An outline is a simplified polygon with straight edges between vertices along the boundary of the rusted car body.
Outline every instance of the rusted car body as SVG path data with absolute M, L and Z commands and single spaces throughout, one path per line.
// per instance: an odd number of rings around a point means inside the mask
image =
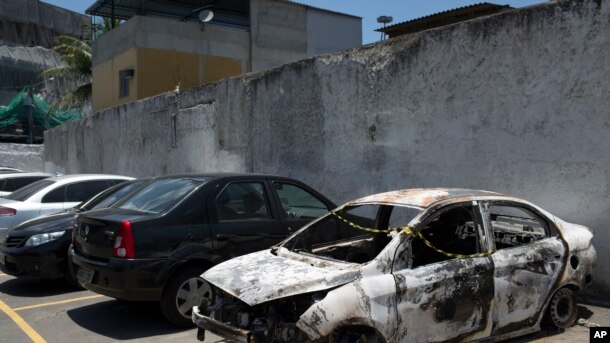
M 563 328 L 573 324 L 576 314 L 575 293 L 591 282 L 596 260 L 591 231 L 585 227 L 566 222 L 527 201 L 490 192 L 459 189 L 410 189 L 368 196 L 345 204 L 307 225 L 274 248 L 233 259 L 208 270 L 202 277 L 214 287 L 214 300 L 193 309 L 193 320 L 199 327 L 198 338 L 203 339 L 206 329 L 233 341 L 246 342 L 345 342 L 422 342 L 498 340 L 538 331 L 542 325 Z

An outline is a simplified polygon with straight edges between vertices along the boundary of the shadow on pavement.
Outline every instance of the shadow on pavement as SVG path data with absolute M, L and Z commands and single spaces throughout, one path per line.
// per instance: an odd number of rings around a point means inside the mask
M 125 340 L 143 338 L 180 332 L 190 330 L 190 328 L 177 328 L 166 321 L 162 314 L 158 303 L 132 303 L 115 300 L 110 300 L 69 310 L 67 312 L 68 317 L 78 325 L 90 331 L 115 340 Z M 193 341 L 195 338 L 195 333 L 193 333 Z
M 20 297 L 43 297 L 82 291 L 82 289 L 77 289 L 69 285 L 63 280 L 32 280 L 13 278 L 0 283 L 0 292 L 11 296 Z
M 592 317 L 594 313 L 588 308 L 587 307 L 582 305 L 578 305 L 577 309 L 578 315 L 577 314 L 577 319 L 583 318 L 585 319 L 589 319 Z

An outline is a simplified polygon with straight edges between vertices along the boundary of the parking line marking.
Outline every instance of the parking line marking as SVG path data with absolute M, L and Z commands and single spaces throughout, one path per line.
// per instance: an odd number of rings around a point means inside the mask
M 35 343 L 46 343 L 46 341 L 20 316 L 12 309 L 1 300 L 0 301 L 0 311 L 4 312 L 7 316 L 11 318 L 28 337 Z
M 20 311 L 30 309 L 43 307 L 55 305 L 68 303 L 86 300 L 100 298 L 105 296 L 101 295 L 92 295 L 94 296 L 89 296 L 76 298 L 65 300 L 54 302 L 39 304 L 14 308 L 13 311 Z
M 5 276 L 8 274 L 0 273 L 0 276 Z

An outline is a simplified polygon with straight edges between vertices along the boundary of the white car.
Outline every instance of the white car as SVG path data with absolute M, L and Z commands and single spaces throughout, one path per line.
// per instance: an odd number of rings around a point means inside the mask
M 83 201 L 110 187 L 133 178 L 124 176 L 97 174 L 75 174 L 49 178 L 37 181 L 15 191 L 0 200 L 0 244 L 4 241 L 7 231 L 13 227 L 27 220 L 41 215 L 59 212 L 77 205 Z
M 208 298 L 192 310 L 194 322 L 199 326 L 198 338 L 203 340 L 206 329 L 233 342 L 396 342 L 495 341 L 535 332 L 542 326 L 556 329 L 571 326 L 577 317 L 575 293 L 591 283 L 596 260 L 592 234 L 586 227 L 566 222 L 527 201 L 491 192 L 460 189 L 410 189 L 373 195 L 349 202 L 305 226 L 283 242 L 271 249 L 242 256 L 217 265 L 203 274 L 202 278 L 211 285 Z
M 4 197 L 14 191 L 39 180 L 47 178 L 57 176 L 51 173 L 35 172 L 10 172 L 8 173 L 0 173 L 0 197 Z

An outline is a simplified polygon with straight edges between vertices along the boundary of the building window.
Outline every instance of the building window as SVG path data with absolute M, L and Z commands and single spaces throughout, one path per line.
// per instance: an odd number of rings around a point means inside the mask
M 134 71 L 133 67 L 128 69 L 120 70 L 119 73 L 119 97 L 125 97 L 129 96 L 129 81 L 134 75 Z

